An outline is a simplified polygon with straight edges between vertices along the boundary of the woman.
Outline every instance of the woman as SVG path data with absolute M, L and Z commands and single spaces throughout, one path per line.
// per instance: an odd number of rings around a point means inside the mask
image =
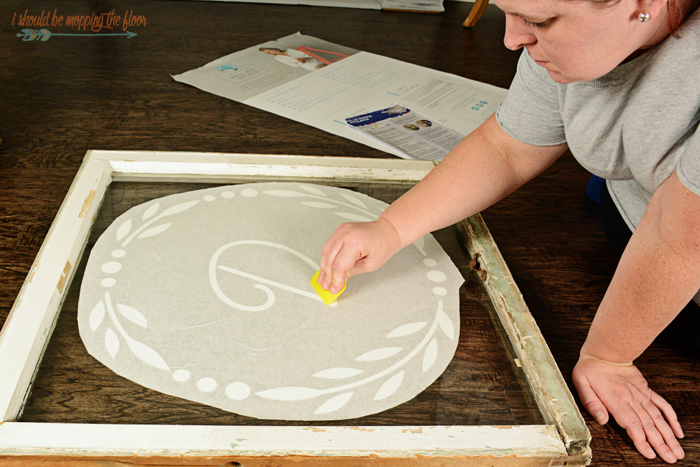
M 585 168 L 608 180 L 607 189 L 626 224 L 634 230 L 605 296 L 598 309 L 572 377 L 584 405 L 599 424 L 607 423 L 610 414 L 627 431 L 639 451 L 649 459 L 657 453 L 670 464 L 685 456 L 678 440 L 684 435 L 673 408 L 650 388 L 633 362 L 700 290 L 700 133 L 696 134 L 700 117 L 700 15 L 697 11 L 698 0 L 498 0 L 494 1 L 506 14 L 505 46 L 514 50 L 524 48 L 510 92 L 496 114 L 461 142 L 423 181 L 387 209 L 376 222 L 342 224 L 324 246 L 319 284 L 337 293 L 350 273 L 356 274 L 376 270 L 397 251 L 426 234 L 479 212 L 508 195 L 551 165 L 568 148 Z

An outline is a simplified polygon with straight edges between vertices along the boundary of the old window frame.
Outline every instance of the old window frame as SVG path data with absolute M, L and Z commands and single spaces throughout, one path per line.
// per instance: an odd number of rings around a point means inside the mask
M 517 357 L 515 364 L 522 367 L 546 425 L 508 426 L 383 426 L 362 427 L 186 426 L 25 423 L 16 421 L 28 394 L 72 277 L 82 254 L 108 185 L 113 181 L 221 182 L 325 180 L 372 183 L 393 182 L 418 183 L 434 166 L 433 162 L 412 160 L 231 154 L 89 150 L 53 223 L 0 334 L 0 462 L 20 464 L 30 459 L 82 462 L 118 461 L 136 464 L 220 465 L 236 461 L 246 466 L 295 463 L 303 459 L 306 465 L 328 464 L 351 465 L 360 460 L 386 465 L 423 464 L 503 465 L 514 466 L 587 465 L 591 459 L 590 434 L 572 396 L 489 231 L 479 214 L 457 224 L 470 255 L 478 255 L 482 279 Z

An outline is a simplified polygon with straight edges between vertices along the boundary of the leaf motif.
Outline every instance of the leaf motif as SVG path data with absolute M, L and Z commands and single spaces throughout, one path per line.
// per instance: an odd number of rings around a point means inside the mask
M 448 316 L 443 312 L 441 307 L 437 314 L 438 323 L 440 327 L 450 340 L 454 340 L 454 327 L 452 322 Z
M 301 204 L 312 207 L 317 208 L 336 208 L 339 206 L 331 204 L 322 202 L 302 202 Z
M 133 308 L 121 304 L 117 304 L 117 306 L 122 315 L 134 323 L 144 328 L 147 328 L 147 321 L 145 317 L 140 312 Z
M 299 187 L 305 190 L 310 193 L 320 196 L 327 197 L 327 196 L 324 192 L 317 188 L 312 186 L 306 185 L 299 185 Z
M 322 378 L 331 379 L 341 379 L 348 378 L 354 376 L 363 372 L 363 370 L 350 368 L 337 367 L 339 368 L 332 368 L 320 371 L 311 376 Z
M 142 220 L 146 220 L 153 216 L 159 209 L 159 202 L 156 202 L 156 203 L 147 209 L 144 213 L 142 217 Z
M 120 346 L 119 338 L 117 336 L 111 328 L 108 328 L 106 332 L 105 339 L 105 345 L 109 354 L 113 358 L 115 358 Z
M 146 345 L 132 339 L 129 339 L 127 343 L 132 352 L 140 359 L 147 364 L 159 369 L 169 371 L 169 367 L 160 355 L 154 350 Z
M 154 236 L 161 233 L 167 229 L 171 224 L 172 223 L 165 223 L 167 224 L 162 224 L 156 227 L 151 228 L 139 234 L 137 238 L 141 239 L 149 237 Z
M 413 323 L 405 324 L 395 329 L 386 336 L 388 338 L 393 338 L 402 337 L 413 334 L 417 332 L 425 326 L 428 322 L 415 322 Z
M 131 219 L 129 219 L 123 223 L 118 229 L 117 234 L 117 240 L 119 241 L 127 235 L 130 231 L 132 226 L 132 222 Z
M 366 205 L 359 199 L 354 196 L 344 193 L 340 193 L 344 198 L 355 205 L 366 209 Z
M 435 362 L 437 358 L 438 352 L 438 346 L 436 338 L 433 338 L 428 345 L 425 352 L 422 365 L 423 372 L 425 372 L 432 367 Z
M 46 41 L 50 38 L 51 34 L 49 30 L 45 29 L 41 29 L 40 32 L 44 35 L 41 37 L 41 41 Z
M 89 320 L 89 325 L 92 331 L 95 332 L 102 322 L 104 318 L 105 314 L 105 308 L 104 304 L 101 300 L 93 309 L 90 315 Z
M 348 392 L 333 397 L 320 406 L 313 414 L 324 414 L 336 411 L 344 406 L 350 399 L 354 392 Z
M 255 394 L 266 399 L 285 401 L 293 401 L 309 399 L 320 395 L 321 391 L 313 388 L 293 387 L 283 387 L 262 391 Z
M 288 197 L 298 197 L 307 196 L 306 194 L 287 190 L 270 190 L 262 192 L 273 196 Z
M 382 385 L 377 393 L 374 398 L 375 401 L 384 399 L 390 396 L 395 393 L 400 386 L 403 380 L 404 374 L 404 369 L 398 373 L 390 378 Z
M 371 219 L 354 213 L 340 212 L 335 212 L 335 214 L 339 216 L 350 220 L 362 222 L 367 222 L 373 220 Z
M 21 40 L 26 41 L 31 41 L 37 38 L 38 34 L 38 31 L 30 29 L 23 29 L 22 31 L 25 35 L 25 37 Z
M 174 215 L 189 209 L 195 205 L 200 201 L 195 199 L 194 201 L 190 201 L 179 204 L 171 207 L 165 210 L 160 216 L 167 216 Z
M 374 361 L 388 358 L 402 351 L 404 349 L 397 347 L 387 347 L 373 350 L 365 353 L 355 359 L 357 361 Z
M 424 236 L 415 241 L 413 244 L 424 256 L 428 256 L 427 255 L 424 249 L 425 243 L 425 236 Z

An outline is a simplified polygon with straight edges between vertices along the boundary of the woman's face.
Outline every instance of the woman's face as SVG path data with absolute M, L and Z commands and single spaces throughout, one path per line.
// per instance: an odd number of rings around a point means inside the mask
M 507 48 L 515 50 L 525 47 L 538 65 L 543 66 L 554 80 L 560 83 L 569 83 L 577 81 L 588 81 L 605 75 L 638 49 L 651 46 L 650 42 L 658 35 L 660 25 L 666 23 L 665 18 L 655 18 L 644 24 L 637 19 L 641 11 L 635 0 L 621 0 L 615 6 L 597 7 L 585 0 L 495 0 L 495 4 L 506 13 L 506 30 L 504 41 Z

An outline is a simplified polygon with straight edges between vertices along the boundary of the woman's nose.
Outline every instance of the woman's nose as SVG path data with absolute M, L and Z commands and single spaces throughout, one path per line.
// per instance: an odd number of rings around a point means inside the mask
M 504 43 L 507 48 L 511 50 L 517 50 L 525 46 L 533 44 L 537 41 L 536 37 L 531 33 L 522 19 L 511 15 L 506 15 L 506 29 L 504 39 Z

